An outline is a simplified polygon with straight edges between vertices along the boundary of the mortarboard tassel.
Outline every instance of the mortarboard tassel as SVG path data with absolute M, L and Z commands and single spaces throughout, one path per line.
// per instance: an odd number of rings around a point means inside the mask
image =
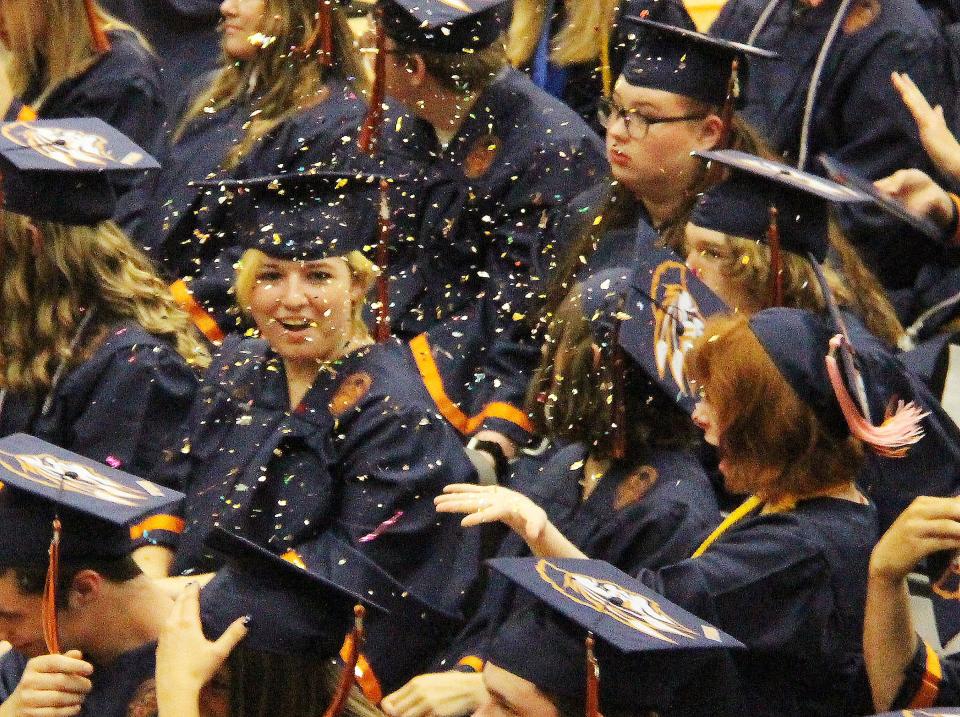
M 739 69 L 739 57 L 734 57 L 731 66 L 731 73 L 728 81 L 728 85 L 725 100 L 720 114 L 722 122 L 721 134 L 716 147 L 717 150 L 729 149 L 730 138 L 732 131 L 732 124 L 735 105 L 740 93 L 738 69 Z
M 626 363 L 623 349 L 620 345 L 619 338 L 621 322 L 619 309 L 611 332 L 612 350 L 612 418 L 615 426 L 611 454 L 614 459 L 622 459 L 626 453 L 626 414 L 624 380 L 624 375 Z
M 323 67 L 330 67 L 333 62 L 333 45 L 332 28 L 333 20 L 331 0 L 318 0 L 317 19 L 313 32 L 302 46 L 298 50 L 301 54 L 308 55 L 314 52 L 319 44 L 320 48 L 319 64 Z
M 60 654 L 60 650 L 57 610 L 57 584 L 59 577 L 60 546 L 62 531 L 62 525 L 58 517 L 55 517 L 52 524 L 53 533 L 49 549 L 49 561 L 41 604 L 43 636 L 49 654 Z
M 93 0 L 84 0 L 90 33 L 96 52 L 102 54 L 108 52 L 111 48 L 110 42 L 101 23 L 98 11 Z
M 379 343 L 386 341 L 390 336 L 389 298 L 389 244 L 391 224 L 388 196 L 389 185 L 385 179 L 380 181 L 380 210 L 378 220 L 378 242 L 376 259 L 379 271 L 377 279 L 377 292 L 378 308 L 375 331 L 375 340 Z
M 344 665 L 332 700 L 323 717 L 338 717 L 346 705 L 347 699 L 355 681 L 355 671 L 363 646 L 365 638 L 365 631 L 363 623 L 366 608 L 359 604 L 354 607 L 355 624 L 348 639 L 349 646 L 348 653 L 344 660 Z
M 368 111 L 363 123 L 358 139 L 358 145 L 361 150 L 369 155 L 373 154 L 378 139 L 383 116 L 383 104 L 385 96 L 385 77 L 386 39 L 382 9 L 379 4 L 375 11 L 376 37 L 376 55 L 374 61 L 374 74 Z
M 852 349 L 843 334 L 837 334 L 831 339 L 829 353 L 826 358 L 826 365 L 831 384 L 844 417 L 853 435 L 871 447 L 879 456 L 887 458 L 902 458 L 907 455 L 909 447 L 923 438 L 924 432 L 919 422 L 929 414 L 912 402 L 897 401 L 896 408 L 891 404 L 883 421 L 879 426 L 875 426 L 863 416 L 848 392 L 835 353 L 839 349 L 848 351 Z
M 599 665 L 596 659 L 594 651 L 595 641 L 592 633 L 589 632 L 585 640 L 586 656 L 586 686 L 585 717 L 600 717 L 599 702 Z
M 778 209 L 773 205 L 769 209 L 769 222 L 766 237 L 770 253 L 770 266 L 768 278 L 768 287 L 769 307 L 783 306 L 783 298 L 782 257 L 778 221 Z

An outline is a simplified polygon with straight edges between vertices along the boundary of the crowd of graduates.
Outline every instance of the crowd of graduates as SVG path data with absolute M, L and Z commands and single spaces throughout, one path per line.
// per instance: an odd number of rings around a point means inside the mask
M 352 717 L 805 715 L 960 714 L 960 325 L 960 11 L 913 0 L 728 0 L 706 34 L 677 0 L 6 0 L 0 6 L 0 641 L 0 717 Z

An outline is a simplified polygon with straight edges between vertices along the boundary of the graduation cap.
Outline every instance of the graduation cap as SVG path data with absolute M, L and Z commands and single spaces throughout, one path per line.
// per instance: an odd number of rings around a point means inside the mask
M 719 146 L 725 148 L 734 109 L 743 107 L 746 103 L 745 90 L 748 78 L 748 59 L 769 59 L 779 57 L 775 52 L 697 32 L 694 27 L 678 27 L 636 16 L 627 16 L 623 19 L 647 31 L 635 47 L 623 70 L 623 77 L 633 86 L 650 87 L 693 98 L 722 108 L 721 115 L 724 122 L 724 132 Z
M 49 564 L 43 600 L 44 638 L 51 653 L 59 653 L 56 607 L 56 593 L 60 563 L 87 560 L 113 560 L 129 555 L 133 548 L 130 532 L 131 522 L 184 499 L 182 494 L 76 454 L 37 438 L 24 434 L 14 434 L 0 439 L 0 522 L 5 528 L 0 539 L 0 565 L 24 567 Z
M 526 611 L 512 615 L 492 640 L 485 656 L 491 663 L 533 683 L 545 693 L 586 699 L 589 713 L 614 706 L 634 707 L 650 703 L 650 693 L 658 689 L 649 679 L 641 679 L 637 671 L 675 659 L 687 660 L 717 651 L 744 648 L 739 641 L 672 603 L 605 561 L 580 559 L 501 558 L 487 561 L 489 566 L 542 602 L 551 612 Z M 600 664 L 607 679 L 600 681 Z M 592 651 L 595 637 L 597 652 Z M 535 644 L 544 649 L 530 649 Z
M 833 317 L 801 309 L 775 307 L 753 314 L 749 323 L 751 329 L 780 373 L 801 399 L 814 411 L 824 428 L 835 437 L 843 438 L 851 434 L 863 441 L 882 457 L 895 458 L 904 456 L 910 446 L 924 437 L 919 422 L 927 415 L 912 402 L 906 405 L 903 401 L 876 427 L 857 410 L 857 405 L 847 389 L 847 382 L 853 383 L 855 390 L 863 387 L 859 371 L 842 373 L 836 357 L 838 350 L 845 349 L 852 364 L 856 358 L 848 339 Z
M 236 242 L 245 249 L 257 249 L 274 258 L 307 261 L 348 254 L 353 251 L 373 254 L 379 269 L 376 338 L 381 342 L 389 336 L 387 266 L 391 222 L 387 196 L 388 180 L 385 176 L 341 171 L 322 171 L 309 173 L 292 173 L 234 180 L 216 180 L 196 182 L 196 186 L 215 188 L 225 194 L 224 201 L 228 201 L 227 219 L 236 233 Z
M 386 613 L 385 608 L 367 598 L 353 592 L 317 572 L 277 555 L 249 540 L 217 527 L 206 540 L 206 546 L 224 555 L 226 562 L 201 592 L 201 621 L 209 639 L 217 639 L 237 617 L 249 615 L 251 619 L 244 643 L 253 649 L 270 653 L 292 655 L 300 654 L 330 657 L 338 653 L 354 622 L 354 605 Z
M 505 0 L 379 0 L 378 5 L 382 13 L 381 20 L 386 34 L 398 44 L 406 48 L 419 48 L 440 53 L 457 53 L 481 50 L 491 45 L 505 29 L 510 13 Z
M 915 708 L 888 712 L 880 713 L 872 717 L 929 717 L 944 716 L 960 717 L 960 707 L 947 707 L 945 708 L 925 708 L 919 709 Z
M 117 200 L 111 181 L 132 172 L 158 168 L 159 164 L 147 153 L 119 131 L 97 118 L 73 118 L 69 119 L 0 123 L 0 166 L 3 206 L 6 210 L 36 219 L 72 225 L 89 225 L 113 217 Z
M 681 257 L 669 249 L 650 247 L 639 256 L 626 291 L 626 300 L 621 310 L 626 316 L 620 326 L 619 343 L 627 353 L 663 391 L 685 411 L 692 413 L 697 398 L 686 375 L 684 364 L 685 355 L 695 340 L 701 336 L 708 317 L 727 311 L 728 307 L 688 268 Z
M 914 229 L 937 242 L 942 241 L 943 231 L 935 224 L 929 220 L 911 213 L 901 202 L 877 189 L 872 181 L 862 175 L 856 170 L 834 158 L 825 154 L 821 154 L 817 157 L 832 180 L 842 185 L 867 195 L 877 207 L 891 216 L 907 224 Z

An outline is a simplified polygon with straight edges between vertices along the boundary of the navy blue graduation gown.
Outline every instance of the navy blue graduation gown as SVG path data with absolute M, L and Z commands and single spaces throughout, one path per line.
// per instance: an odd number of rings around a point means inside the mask
M 677 604 L 742 641 L 749 649 L 732 655 L 745 714 L 786 716 L 841 716 L 870 712 L 870 694 L 862 662 L 862 630 L 869 555 L 877 537 L 875 511 L 871 506 L 825 496 L 802 501 L 793 510 L 767 514 L 753 513 L 734 524 L 703 554 L 657 570 L 641 569 L 636 574 L 639 580 Z M 656 679 L 654 674 L 637 679 Z
M 516 463 L 508 485 L 529 497 L 544 510 L 560 532 L 592 559 L 604 560 L 627 572 L 672 564 L 690 555 L 710 529 L 720 522 L 720 515 L 710 481 L 694 455 L 685 450 L 654 450 L 644 464 L 657 478 L 644 494 L 643 483 L 627 466 L 614 464 L 584 502 L 580 483 L 587 452 L 582 444 L 572 444 L 551 451 L 543 458 L 524 458 Z M 515 594 L 507 579 L 492 574 L 476 613 L 447 651 L 440 668 L 452 668 L 465 658 L 483 656 L 485 642 L 493 636 L 497 627 L 514 611 L 528 608 L 536 601 L 522 593 Z M 531 555 L 528 546 L 517 534 L 509 533 L 499 548 L 496 557 L 525 557 Z
M 221 18 L 218 0 L 157 0 L 147 3 L 136 0 L 101 0 L 101 5 L 110 13 L 135 27 L 143 34 L 158 55 L 161 65 L 163 94 L 169 107 L 173 106 L 182 92 L 195 78 L 215 68 L 219 59 L 221 46 L 217 26 Z
M 111 50 L 97 58 L 85 72 L 60 84 L 35 109 L 41 119 L 57 119 L 79 117 L 96 117 L 113 126 L 150 153 L 155 151 L 166 107 L 162 94 L 159 65 L 155 56 L 139 42 L 135 35 L 127 31 L 108 31 Z M 18 99 L 29 105 L 33 105 L 41 88 L 35 88 Z M 4 120 L 9 121 L 16 119 L 20 105 L 15 101 Z
M 221 562 L 202 546 L 205 538 L 218 525 L 249 538 L 280 554 L 292 549 L 307 555 L 312 544 L 329 534 L 352 545 L 410 591 L 446 614 L 456 614 L 478 570 L 478 541 L 461 533 L 458 517 L 437 515 L 432 500 L 448 482 L 475 482 L 475 474 L 453 430 L 435 411 L 414 371 L 407 347 L 396 340 L 358 350 L 322 371 L 300 405 L 291 412 L 283 364 L 262 341 L 228 337 L 211 366 L 191 412 L 182 442 L 157 469 L 153 479 L 186 492 L 185 529 L 175 553 L 174 572 L 215 570 Z M 385 688 L 397 686 L 425 665 L 440 646 L 436 635 L 407 635 L 405 648 L 368 646 L 367 654 Z M 389 618 L 372 616 L 369 627 L 371 637 L 389 628 Z
M 88 694 L 78 715 L 82 717 L 128 717 L 155 713 L 154 682 L 155 670 L 156 642 L 151 642 L 122 654 L 109 665 L 102 666 L 94 664 L 94 671 L 91 677 L 92 689 Z M 6 701 L 19 683 L 27 662 L 24 656 L 13 650 L 0 657 L 0 704 Z M 136 711 L 137 707 L 146 711 Z
M 824 151 L 877 180 L 907 166 L 932 171 L 921 145 L 915 123 L 890 82 L 891 71 L 908 72 L 932 105 L 951 107 L 955 89 L 947 73 L 946 44 L 923 10 L 912 0 L 855 0 L 828 54 L 818 89 L 809 138 L 808 171 L 823 172 L 816 157 Z M 780 0 L 753 45 L 779 52 L 780 59 L 751 62 L 744 117 L 761 131 L 789 161 L 796 161 L 806 98 L 816 58 L 841 0 L 827 0 L 808 10 L 798 1 Z M 920 267 L 937 259 L 941 250 L 876 210 L 858 207 L 837 212 L 844 229 L 886 288 L 909 290 Z M 746 42 L 768 0 L 732 0 L 724 6 L 709 32 L 720 37 Z
M 385 138 L 385 153 L 421 158 L 430 188 L 422 216 L 422 234 L 416 242 L 403 242 L 403 252 L 391 257 L 391 318 L 395 334 L 408 340 L 425 332 L 430 348 L 426 354 L 440 371 L 443 393 L 466 419 L 457 427 L 470 434 L 483 425 L 525 442 L 529 434 L 515 414 L 523 400 L 528 374 L 537 360 L 538 350 L 529 344 L 528 313 L 545 274 L 541 258 L 552 216 L 585 186 L 607 173 L 603 142 L 573 111 L 541 90 L 519 71 L 506 68 L 479 97 L 463 125 L 447 147 L 442 149 L 431 126 L 421 120 L 410 120 L 398 131 L 389 126 Z M 494 417 L 483 411 L 490 406 L 513 408 Z
M 90 358 L 64 375 L 53 391 L 50 407 L 46 414 L 42 411 L 45 396 L 8 392 L 0 416 L 0 436 L 24 432 L 90 458 L 141 476 L 149 475 L 169 441 L 178 439 L 181 425 L 194 399 L 199 381 L 193 370 L 168 342 L 148 333 L 136 323 L 128 322 L 114 327 Z

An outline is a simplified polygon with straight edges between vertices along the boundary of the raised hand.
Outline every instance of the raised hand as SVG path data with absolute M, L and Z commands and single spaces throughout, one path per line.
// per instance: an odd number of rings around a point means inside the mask
M 512 490 L 498 486 L 482 486 L 471 484 L 452 484 L 445 487 L 443 493 L 434 499 L 436 510 L 443 513 L 467 513 L 466 517 L 460 522 L 463 527 L 471 527 L 492 522 L 503 522 L 522 537 L 527 543 L 534 543 L 540 540 L 549 522 L 545 511 L 524 495 Z
M 960 179 L 960 145 L 949 129 L 941 106 L 932 107 L 919 89 L 907 74 L 893 72 L 891 76 L 892 83 L 900 95 L 902 100 L 912 115 L 919 131 L 921 141 L 929 157 L 940 170 L 956 179 Z
M 79 714 L 86 696 L 92 689 L 90 677 L 93 673 L 93 666 L 82 659 L 82 654 L 76 649 L 61 655 L 43 655 L 30 659 L 15 690 L 0 708 L 0 717 L 69 717 Z

